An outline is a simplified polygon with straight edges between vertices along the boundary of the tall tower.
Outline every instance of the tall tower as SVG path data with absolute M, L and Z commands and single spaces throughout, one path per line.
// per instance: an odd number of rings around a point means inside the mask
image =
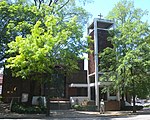
M 91 87 L 92 82 L 94 83 L 95 91 L 95 101 L 96 105 L 98 108 L 99 110 L 99 97 L 100 99 L 99 92 L 99 84 L 100 86 L 99 79 L 100 75 L 102 74 L 100 69 L 99 66 L 100 61 L 99 57 L 98 57 L 101 52 L 107 47 L 112 47 L 111 43 L 107 39 L 109 32 L 108 32 L 113 25 L 114 24 L 113 21 L 101 19 L 102 18 L 95 18 L 93 22 L 89 25 L 87 29 L 89 37 L 90 35 L 94 41 L 91 45 L 90 43 L 90 48 L 93 52 L 88 55 L 89 60 L 88 61 L 88 92 L 88 96 L 91 100 Z

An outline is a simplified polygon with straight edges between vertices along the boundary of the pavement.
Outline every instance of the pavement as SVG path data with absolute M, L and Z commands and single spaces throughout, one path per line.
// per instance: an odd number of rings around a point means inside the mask
M 98 112 L 81 111 L 77 111 L 72 109 L 68 110 L 51 110 L 50 112 L 50 116 L 48 117 L 47 118 L 45 114 L 21 114 L 13 113 L 9 111 L 4 113 L 0 113 L 0 119 L 48 119 L 59 118 L 57 119 L 66 118 L 70 118 L 68 119 L 75 118 L 84 118 L 101 117 L 109 117 L 124 116 L 139 115 L 146 114 L 150 115 L 150 111 L 149 109 L 147 110 L 137 111 L 137 113 L 132 113 L 132 111 L 106 111 L 105 114 L 101 114 Z
M 82 118 L 80 119 L 84 118 L 101 117 L 111 117 L 124 116 L 128 117 L 126 116 L 139 115 L 150 115 L 150 108 L 145 108 L 142 110 L 138 111 L 135 113 L 134 113 L 131 111 L 106 111 L 105 114 L 100 114 L 99 112 L 87 111 L 77 111 L 73 109 L 67 110 L 51 110 L 50 112 L 50 116 L 48 117 L 47 118 L 45 114 L 21 114 L 10 112 L 9 107 L 9 106 L 10 105 L 6 104 L 1 103 L 0 106 L 0 119 L 53 119 L 57 118 L 60 119 L 65 118 L 69 119 Z

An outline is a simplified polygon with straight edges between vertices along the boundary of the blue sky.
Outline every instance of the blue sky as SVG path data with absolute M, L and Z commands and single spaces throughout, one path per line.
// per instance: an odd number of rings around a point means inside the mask
M 93 20 L 95 18 L 99 17 L 98 15 L 101 13 L 103 16 L 103 18 L 106 17 L 109 12 L 110 11 L 115 7 L 115 3 L 116 4 L 121 0 L 93 0 L 93 2 L 85 6 L 85 9 L 92 14 L 92 18 L 89 18 L 91 19 L 87 22 L 90 24 Z M 135 8 L 142 8 L 140 9 L 149 11 L 149 14 L 146 16 L 145 16 L 143 20 L 146 21 L 144 20 L 148 20 L 150 25 L 150 0 L 131 0 L 135 2 L 134 3 Z M 85 69 L 87 69 L 87 58 L 85 61 Z M 85 30 L 85 34 L 87 33 Z M 87 55 L 84 56 L 87 57 Z
M 92 14 L 93 16 L 89 21 L 90 23 L 93 19 L 94 18 L 98 17 L 98 16 L 100 13 L 104 16 L 102 17 L 106 17 L 110 10 L 111 11 L 115 5 L 116 4 L 121 0 L 93 0 L 93 2 L 85 6 L 86 10 Z M 150 12 L 150 0 L 131 0 L 134 1 L 135 8 L 141 8 L 143 10 L 148 10 Z M 149 14 L 149 15 L 144 18 L 146 20 L 150 19 L 150 13 Z M 150 20 L 149 21 L 150 23 Z
M 100 13 L 104 16 L 102 17 L 106 17 L 110 10 L 111 11 L 115 5 L 116 4 L 121 0 L 93 0 L 93 2 L 85 6 L 86 10 L 92 14 L 92 17 L 89 21 L 90 24 L 93 20 L 93 18 L 99 17 L 98 16 Z M 148 10 L 150 12 L 150 4 L 150 0 L 131 0 L 134 1 L 134 4 L 136 8 L 141 8 L 143 10 Z M 149 14 L 149 15 L 144 18 L 144 20 L 148 20 L 149 18 L 149 24 L 150 22 L 150 13 Z M 87 69 L 87 66 L 86 67 Z

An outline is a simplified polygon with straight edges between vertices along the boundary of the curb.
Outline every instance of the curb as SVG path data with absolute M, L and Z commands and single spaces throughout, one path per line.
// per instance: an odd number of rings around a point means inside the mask
M 139 111 L 136 112 L 138 113 L 132 113 L 132 111 L 108 111 L 104 114 L 100 114 L 99 112 L 93 112 L 85 111 L 81 111 L 65 110 L 58 110 L 54 111 L 51 111 L 49 118 L 48 116 L 47 118 L 45 114 L 21 114 L 13 113 L 9 113 L 3 114 L 5 113 L 0 113 L 0 119 L 46 119 L 50 118 L 48 119 L 59 118 L 85 118 L 89 117 L 87 118 L 98 117 L 111 117 L 124 116 L 137 115 L 146 114 L 150 114 L 150 110 L 149 112 Z

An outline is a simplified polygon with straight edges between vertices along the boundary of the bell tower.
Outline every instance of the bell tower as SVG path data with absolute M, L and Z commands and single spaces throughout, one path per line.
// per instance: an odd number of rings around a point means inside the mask
M 109 36 L 109 31 L 112 27 L 114 24 L 114 22 L 110 20 L 102 19 L 102 15 L 100 13 L 100 18 L 94 18 L 93 22 L 89 25 L 87 29 L 88 33 L 87 33 L 94 41 L 94 42 L 90 44 L 90 48 L 93 52 L 88 54 L 88 59 L 89 57 L 88 64 L 88 82 L 87 80 L 88 86 L 88 96 L 90 100 L 91 98 L 91 86 L 94 85 L 95 89 L 95 93 L 94 97 L 96 105 L 98 108 L 99 110 L 99 103 L 100 99 L 99 88 L 100 85 L 99 80 L 100 75 L 102 74 L 100 69 L 99 66 L 100 61 L 99 57 L 98 57 L 101 52 L 107 47 L 112 47 L 111 42 L 107 40 L 108 34 Z

